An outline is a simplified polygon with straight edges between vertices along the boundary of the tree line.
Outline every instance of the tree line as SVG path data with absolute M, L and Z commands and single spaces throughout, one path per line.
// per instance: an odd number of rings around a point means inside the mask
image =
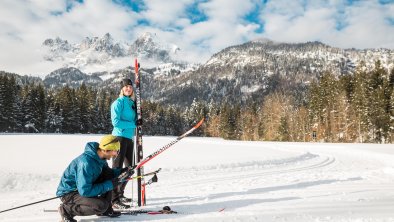
M 394 69 L 389 72 L 377 61 L 374 68 L 369 72 L 364 63 L 360 63 L 353 75 L 334 76 L 331 72 L 323 72 L 316 81 L 310 83 L 307 93 L 307 98 L 301 101 L 295 97 L 295 93 L 282 88 L 271 93 L 258 103 L 250 102 L 246 105 L 232 104 L 234 105 L 225 104 L 210 111 L 210 123 L 205 130 L 208 135 L 221 137 L 229 139 L 277 141 L 311 141 L 334 142 L 355 142 L 392 143 L 394 139 Z
M 377 61 L 373 69 L 367 69 L 364 63 L 360 63 L 355 72 L 351 75 L 335 76 L 329 71 L 322 73 L 316 81 L 309 83 L 306 98 L 299 99 L 296 93 L 284 88 L 279 88 L 257 101 L 226 103 L 220 104 L 212 102 L 194 100 L 189 107 L 181 107 L 174 105 L 166 105 L 150 101 L 143 101 L 143 130 L 145 135 L 179 135 L 190 127 L 203 117 L 208 118 L 200 131 L 196 134 L 200 136 L 221 137 L 227 139 L 273 141 L 303 141 L 392 143 L 394 139 L 394 68 L 389 72 Z M 14 76 L 0 75 L 0 132 L 49 133 L 110 133 L 112 129 L 110 117 L 110 105 L 118 95 L 118 91 L 97 89 L 83 85 L 77 88 L 72 88 L 65 86 L 59 89 L 46 89 L 39 83 L 18 85 Z
M 119 96 L 119 91 L 108 89 L 97 89 L 89 87 L 84 84 L 77 88 L 73 88 L 66 86 L 59 89 L 45 89 L 41 83 L 18 84 L 15 75 L 0 75 L 0 132 L 5 133 L 60 133 L 71 134 L 75 133 L 88 134 L 99 134 L 110 133 L 112 129 L 110 110 L 111 103 Z M 192 126 L 200 117 L 196 118 L 189 115 L 189 108 L 183 111 L 175 106 L 165 106 L 149 101 L 143 101 L 142 105 L 143 109 L 143 130 L 145 135 L 179 135 Z M 197 135 L 203 135 L 201 132 Z

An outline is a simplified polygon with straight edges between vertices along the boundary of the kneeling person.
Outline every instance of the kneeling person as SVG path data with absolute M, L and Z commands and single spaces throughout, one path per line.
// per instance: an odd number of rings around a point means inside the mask
M 87 142 L 84 153 L 79 156 L 71 162 L 64 172 L 58 187 L 56 194 L 61 199 L 62 203 L 58 208 L 64 222 L 71 221 L 75 221 L 74 216 L 84 216 L 95 215 L 102 216 L 117 217 L 121 215 L 119 212 L 114 212 L 111 203 L 111 191 L 121 183 L 126 178 L 131 176 L 134 172 L 128 168 L 118 169 L 110 169 L 106 161 L 117 156 L 120 146 L 117 136 L 107 135 L 101 139 L 100 143 L 94 142 Z

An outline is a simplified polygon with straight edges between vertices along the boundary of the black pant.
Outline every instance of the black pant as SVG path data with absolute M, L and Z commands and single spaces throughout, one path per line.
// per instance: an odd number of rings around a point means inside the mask
M 65 195 L 60 198 L 63 204 L 63 208 L 69 215 L 74 216 L 87 216 L 92 215 L 101 214 L 108 210 L 112 206 L 111 203 L 112 195 L 111 191 L 105 193 L 99 196 L 95 197 L 84 197 L 79 194 L 78 191 L 74 191 Z M 100 176 L 96 179 L 95 183 L 101 183 L 108 179 L 112 179 L 113 175 L 112 170 L 104 170 L 109 168 L 104 168 Z
M 135 164 L 134 161 L 134 152 L 133 141 L 134 140 L 123 137 L 118 137 L 118 138 L 120 142 L 120 150 L 118 156 L 115 158 L 113 158 L 112 167 L 114 169 L 119 168 L 123 168 L 123 164 L 127 167 Z M 117 201 L 120 197 L 124 195 L 124 191 L 127 184 L 127 182 L 125 182 L 120 185 L 113 190 L 112 195 L 112 201 Z
M 107 211 L 110 206 L 111 208 L 111 192 L 108 192 L 100 196 L 96 197 L 86 197 L 80 196 L 77 191 L 66 194 L 60 198 L 63 203 L 63 208 L 69 215 L 74 216 L 85 216 L 101 214 Z

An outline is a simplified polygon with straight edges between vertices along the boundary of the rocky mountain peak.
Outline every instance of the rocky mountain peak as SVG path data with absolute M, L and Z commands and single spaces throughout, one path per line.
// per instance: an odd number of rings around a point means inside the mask
M 91 38 L 87 37 L 82 41 L 79 47 L 80 52 L 87 50 L 91 50 L 97 52 L 101 52 L 110 56 L 117 57 L 121 57 L 126 56 L 126 51 L 127 51 L 125 46 L 122 46 L 122 44 L 118 42 L 115 43 L 113 38 L 112 37 L 109 33 L 107 33 L 102 37 L 101 38 L 95 37 Z
M 147 32 L 140 36 L 131 44 L 114 40 L 110 33 L 106 33 L 103 37 L 85 37 L 80 43 L 70 44 L 67 40 L 63 40 L 59 38 L 53 39 L 48 39 L 43 42 L 44 55 L 43 56 L 45 60 L 53 62 L 60 62 L 62 66 L 69 67 L 75 67 L 87 73 L 97 72 L 113 70 L 126 67 L 126 66 L 130 65 L 130 57 L 136 57 L 145 60 L 151 67 L 166 63 L 176 63 L 182 61 L 175 61 L 173 55 L 180 50 L 178 46 L 160 41 L 156 34 Z
M 158 39 L 156 35 L 148 32 L 146 32 L 136 39 L 129 49 L 130 54 L 135 56 L 139 55 L 143 57 L 144 58 L 151 60 L 163 61 L 165 63 L 172 62 L 171 54 L 174 51 L 172 47 L 168 44 L 161 43 Z
M 53 61 L 62 60 L 63 56 L 64 55 L 75 50 L 75 47 L 72 45 L 66 40 L 64 40 L 58 37 L 54 38 L 56 39 L 47 38 L 42 44 L 44 48 L 45 52 L 44 56 L 43 56 L 45 60 L 49 61 Z
M 68 41 L 66 40 L 61 39 L 60 37 L 56 37 L 55 39 L 49 39 L 51 38 L 46 39 L 43 43 L 44 46 L 52 47 L 56 46 L 69 45 Z

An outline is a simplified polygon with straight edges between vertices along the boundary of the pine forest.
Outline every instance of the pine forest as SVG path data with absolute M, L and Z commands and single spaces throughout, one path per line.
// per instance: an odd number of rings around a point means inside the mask
M 226 139 L 264 141 L 296 141 L 382 143 L 394 143 L 394 69 L 386 71 L 377 60 L 374 70 L 366 71 L 365 64 L 359 64 L 353 74 L 337 76 L 329 72 L 323 72 L 317 80 L 308 84 L 306 98 L 297 98 L 296 93 L 282 87 L 266 95 L 260 100 L 256 100 L 227 103 L 216 103 L 194 99 L 189 106 L 178 106 L 143 100 L 143 127 L 144 135 L 180 135 L 202 117 L 206 117 L 206 121 L 202 128 L 195 135 L 199 136 L 220 137 Z M 33 81 L 27 84 L 18 84 L 14 76 L 3 72 L 0 76 L 0 133 L 53 133 L 76 134 L 102 134 L 111 132 L 110 106 L 119 94 L 117 90 L 97 89 L 83 84 L 76 88 L 72 88 L 67 85 L 59 89 L 48 89 L 41 84 Z

